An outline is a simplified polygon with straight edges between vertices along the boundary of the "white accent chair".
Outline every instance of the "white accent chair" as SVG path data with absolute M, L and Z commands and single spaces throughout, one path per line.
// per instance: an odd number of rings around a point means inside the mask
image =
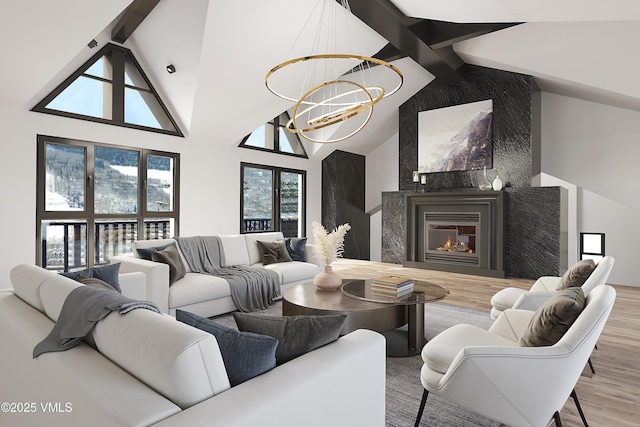
M 556 292 L 561 281 L 561 277 L 549 276 L 543 276 L 538 279 L 528 291 L 522 289 L 511 287 L 503 289 L 495 294 L 491 299 L 492 308 L 491 313 L 491 317 L 495 320 L 505 309 L 514 308 L 535 311 L 552 295 Z M 595 269 L 587 279 L 582 286 L 583 291 L 586 297 L 597 286 L 605 284 L 612 269 L 615 261 L 612 256 L 605 256 L 596 265 Z
M 442 332 L 425 345 L 422 351 L 422 357 L 425 362 L 421 370 L 421 383 L 425 389 L 415 425 L 419 425 L 428 395 L 432 393 L 467 409 L 513 427 L 546 427 L 554 419 L 556 426 L 561 427 L 559 413 L 569 396 L 573 397 L 582 415 L 574 388 L 609 316 L 615 300 L 616 290 L 607 284 L 596 288 L 586 297 L 586 306 L 572 325 L 555 345 L 540 347 L 521 347 L 518 343 L 535 312 L 527 310 L 507 309 L 501 314 L 488 331 L 474 326 L 458 324 Z

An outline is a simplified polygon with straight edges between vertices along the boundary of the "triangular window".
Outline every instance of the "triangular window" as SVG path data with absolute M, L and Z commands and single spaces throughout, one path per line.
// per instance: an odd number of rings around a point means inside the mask
M 52 92 L 33 108 L 34 111 L 146 130 L 181 136 L 183 135 L 144 73 L 130 50 L 111 44 L 107 44 Z
M 242 147 L 274 152 L 301 157 L 308 158 L 306 151 L 297 134 L 289 132 L 285 128 L 289 118 L 288 114 L 285 112 L 271 121 L 260 127 L 244 138 L 239 146 Z

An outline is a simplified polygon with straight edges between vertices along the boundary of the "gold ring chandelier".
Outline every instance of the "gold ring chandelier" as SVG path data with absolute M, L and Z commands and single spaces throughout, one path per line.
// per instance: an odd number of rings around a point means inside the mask
M 286 127 L 287 130 L 313 142 L 322 143 L 333 143 L 347 139 L 363 129 L 372 116 L 374 105 L 384 98 L 397 92 L 403 84 L 403 75 L 398 68 L 383 60 L 357 54 L 327 53 L 309 55 L 289 60 L 275 66 L 265 75 L 265 84 L 269 91 L 283 99 L 295 102 L 291 118 Z M 394 76 L 395 86 L 390 90 L 385 90 L 384 86 L 368 83 L 389 72 Z M 292 80 L 300 80 L 301 75 L 302 79 L 295 95 L 278 88 L 277 80 L 288 83 Z M 341 5 L 351 14 L 347 0 L 342 0 Z M 319 0 L 319 2 L 327 2 L 335 4 L 335 0 Z M 335 35 L 336 31 L 332 28 L 328 34 Z M 316 40 L 320 39 L 318 30 Z

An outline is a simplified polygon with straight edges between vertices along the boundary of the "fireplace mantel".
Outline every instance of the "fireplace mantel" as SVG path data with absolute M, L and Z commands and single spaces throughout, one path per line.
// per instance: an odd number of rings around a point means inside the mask
M 503 278 L 505 274 L 504 269 L 504 199 L 503 192 L 487 191 L 459 191 L 456 192 L 407 193 L 405 197 L 406 215 L 406 258 L 402 265 L 411 267 Z M 429 250 L 425 246 L 429 234 L 427 217 L 445 217 L 450 222 L 475 228 L 474 237 L 477 241 L 473 254 L 444 250 L 432 256 L 433 251 Z

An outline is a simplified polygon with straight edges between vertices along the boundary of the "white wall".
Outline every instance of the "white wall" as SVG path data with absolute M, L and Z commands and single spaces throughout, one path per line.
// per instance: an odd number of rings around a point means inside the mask
M 398 191 L 398 181 L 399 165 L 398 161 L 399 153 L 399 144 L 398 133 L 395 133 L 392 137 L 378 147 L 366 156 L 366 177 L 365 200 L 365 212 L 375 211 L 375 212 L 370 218 L 370 257 L 371 261 L 381 261 L 382 237 L 382 213 L 378 208 L 382 202 L 382 192 L 389 191 Z
M 638 237 L 633 235 L 631 226 L 640 222 L 640 193 L 638 189 L 637 160 L 640 156 L 640 145 L 636 142 L 640 120 L 640 112 L 613 107 L 547 93 L 542 94 L 542 172 L 572 184 L 577 188 L 577 232 L 603 232 L 606 236 L 606 254 L 615 257 L 616 263 L 609 279 L 610 283 L 640 286 L 640 279 L 635 271 L 634 261 L 630 259 L 636 251 Z
M 3 166 L 0 170 L 0 180 L 2 199 L 0 222 L 3 226 L 2 241 L 0 248 L 0 275 L 4 280 L 0 288 L 9 287 L 8 278 L 10 269 L 20 263 L 35 263 L 36 245 L 36 135 L 40 134 L 113 144 L 181 153 L 181 210 L 180 235 L 238 233 L 240 228 L 240 162 L 242 161 L 307 170 L 307 235 L 311 237 L 311 222 L 320 221 L 321 201 L 321 163 L 317 160 L 310 160 L 239 148 L 234 144 L 181 138 L 119 127 L 31 112 L 0 105 L 0 115 L 3 119 Z

